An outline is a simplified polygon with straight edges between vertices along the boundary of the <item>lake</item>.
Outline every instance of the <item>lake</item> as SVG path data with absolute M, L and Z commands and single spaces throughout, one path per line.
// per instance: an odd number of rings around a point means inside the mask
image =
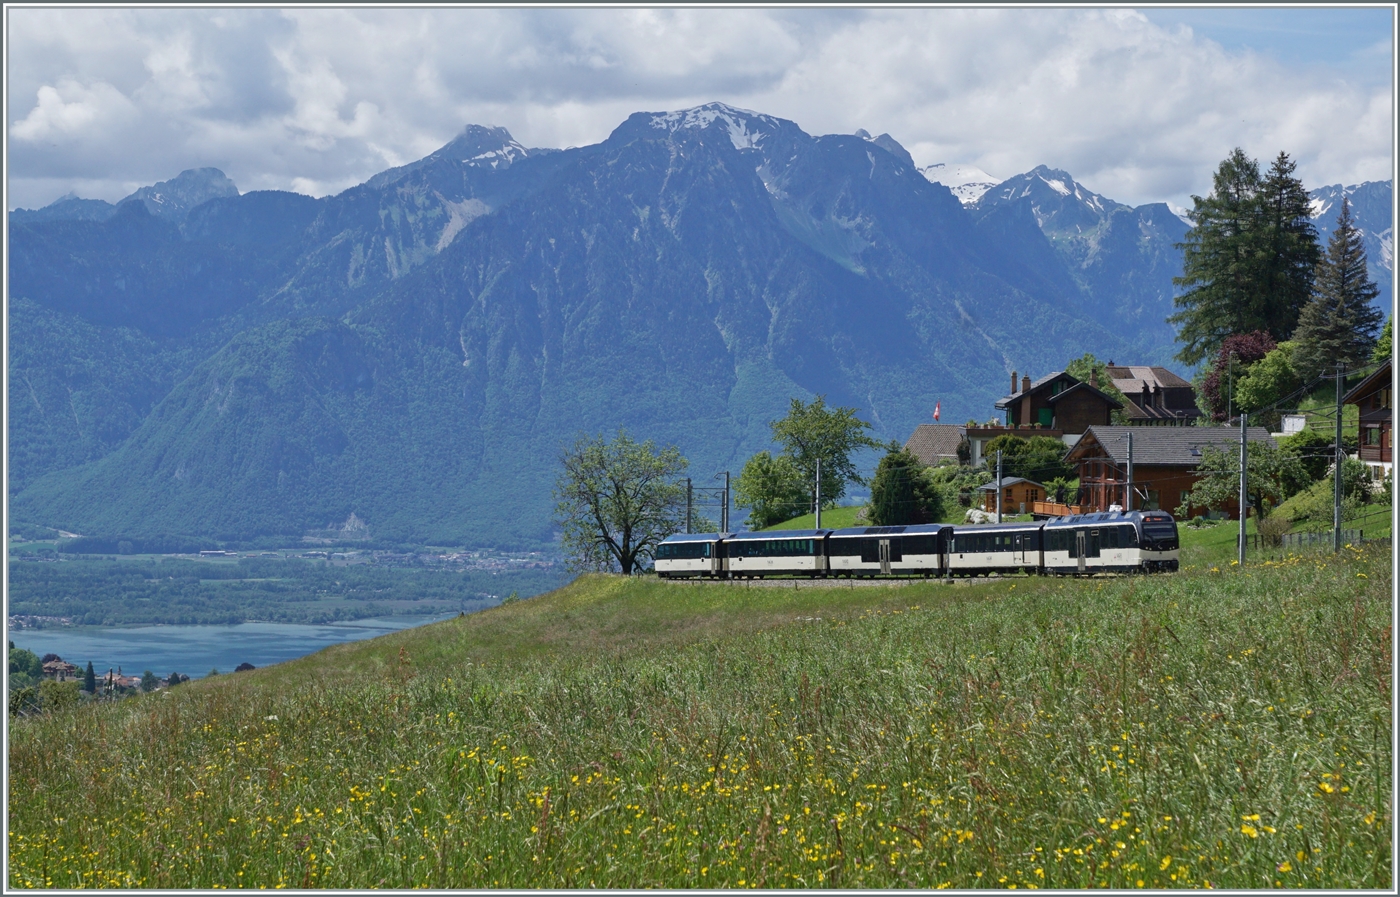
M 120 667 L 126 675 L 141 675 L 146 669 L 162 677 L 176 671 L 196 679 L 207 675 L 212 668 L 226 674 L 245 662 L 261 667 L 307 655 L 331 645 L 370 638 L 456 616 L 456 615 L 384 617 L 326 624 L 249 623 L 214 625 L 177 625 L 118 628 L 77 627 L 10 631 L 9 637 L 18 648 L 26 648 L 41 657 L 51 652 L 84 670 L 89 660 L 98 672 Z

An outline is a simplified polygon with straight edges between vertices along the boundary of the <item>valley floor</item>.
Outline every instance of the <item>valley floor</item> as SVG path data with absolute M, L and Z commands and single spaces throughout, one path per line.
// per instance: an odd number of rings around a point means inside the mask
M 842 887 L 1389 887 L 1393 881 L 1391 556 L 1385 545 L 1231 567 L 1206 558 L 1178 575 L 1078 581 L 1012 578 L 952 588 L 934 582 L 855 589 L 692 587 L 642 578 L 587 576 L 554 593 L 240 675 L 190 683 L 168 693 L 10 722 L 9 887 Z

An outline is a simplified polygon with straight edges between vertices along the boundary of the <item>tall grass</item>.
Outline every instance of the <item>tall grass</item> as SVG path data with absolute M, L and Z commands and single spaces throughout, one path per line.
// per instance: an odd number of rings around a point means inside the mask
M 559 592 L 247 674 L 188 684 L 166 695 L 10 723 L 10 887 L 617 887 L 1388 887 L 1392 880 L 1390 559 L 1382 551 L 1350 549 L 1341 555 L 1149 578 L 1071 581 L 1018 578 L 969 586 L 765 589 L 591 577 Z

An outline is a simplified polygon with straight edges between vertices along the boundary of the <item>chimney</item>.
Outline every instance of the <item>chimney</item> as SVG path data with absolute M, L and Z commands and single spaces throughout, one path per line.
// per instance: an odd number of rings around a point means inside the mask
M 1014 394 L 1017 392 L 1017 373 L 1014 369 L 1011 373 L 1011 393 Z
M 1151 399 L 1148 384 L 1144 382 L 1141 389 L 1141 406 L 1145 411 L 1150 409 L 1154 404 Z
M 1097 389 L 1099 385 L 1097 373 L 1097 368 L 1091 369 L 1090 378 L 1090 385 Z
M 1021 383 L 1021 392 L 1029 392 L 1031 385 L 1031 381 L 1029 376 L 1023 376 Z
M 1159 409 L 1165 410 L 1165 390 L 1157 385 L 1152 386 L 1153 398 L 1153 405 Z

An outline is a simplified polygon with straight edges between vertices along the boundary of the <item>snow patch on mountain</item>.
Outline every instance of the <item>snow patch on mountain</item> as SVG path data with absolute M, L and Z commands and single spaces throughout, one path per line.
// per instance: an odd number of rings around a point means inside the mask
M 711 103 L 691 109 L 653 114 L 651 122 L 651 127 L 673 133 L 679 130 L 694 128 L 701 129 L 710 127 L 717 119 L 725 127 L 735 149 L 758 148 L 766 136 L 780 127 L 779 120 L 770 116 L 718 103 Z
M 948 188 L 965 207 L 975 203 L 982 195 L 1003 181 L 998 178 L 973 165 L 953 163 L 937 163 L 918 169 L 929 181 L 941 184 Z

